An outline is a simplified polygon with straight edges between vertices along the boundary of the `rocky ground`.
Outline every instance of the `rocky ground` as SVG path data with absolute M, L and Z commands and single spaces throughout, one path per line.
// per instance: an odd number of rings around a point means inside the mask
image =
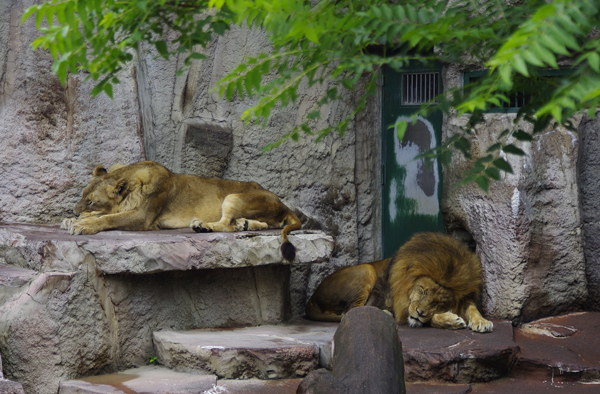
M 465 330 L 452 331 L 429 328 L 414 329 L 402 326 L 398 331 L 403 346 L 406 386 L 406 394 L 561 393 L 599 393 L 600 384 L 600 313 L 575 313 L 563 316 L 547 318 L 532 322 L 515 329 L 506 321 L 494 321 L 495 328 L 493 333 L 480 334 Z M 284 326 L 268 326 L 228 330 L 219 335 L 218 330 L 196 330 L 189 332 L 159 332 L 154 337 L 160 360 L 164 365 L 187 369 L 188 373 L 176 372 L 153 366 L 130 370 L 122 373 L 67 382 L 61 385 L 60 394 L 184 393 L 287 394 L 295 393 L 307 368 L 315 368 L 319 365 L 331 368 L 330 359 L 324 358 L 338 325 L 334 323 L 319 323 L 298 319 Z M 202 366 L 206 372 L 199 376 L 197 368 Z

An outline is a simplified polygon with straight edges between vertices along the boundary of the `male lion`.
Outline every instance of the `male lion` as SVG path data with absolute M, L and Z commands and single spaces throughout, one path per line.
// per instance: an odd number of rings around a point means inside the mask
M 329 276 L 319 285 L 306 307 L 306 314 L 309 319 L 325 321 L 338 321 L 349 309 L 365 305 L 370 305 L 392 311 L 398 323 L 418 327 L 426 323 L 438 328 L 460 329 L 468 326 L 471 330 L 479 332 L 492 332 L 493 323 L 483 318 L 477 309 L 476 304 L 482 283 L 480 262 L 475 254 L 469 250 L 467 246 L 449 236 L 438 233 L 420 233 L 415 235 L 408 241 L 389 259 L 340 269 Z
M 283 228 L 281 233 L 282 241 L 281 249 L 283 257 L 290 262 L 295 259 L 295 247 L 288 241 L 288 232 L 301 228 L 301 223 L 297 216 L 272 193 L 264 189 L 258 183 L 226 180 L 173 173 L 160 164 L 149 161 L 144 161 L 125 166 L 115 166 L 108 171 L 102 165 L 98 165 L 93 172 L 93 176 L 83 191 L 83 197 L 74 209 L 77 219 L 64 219 L 61 227 L 68 229 L 70 234 L 94 234 L 100 231 L 113 229 L 126 230 L 152 230 L 190 227 L 197 232 L 259 230 L 270 228 Z
M 403 324 L 407 323 L 412 327 L 420 327 L 426 323 L 438 328 L 460 329 L 466 327 L 477 332 L 491 332 L 494 324 L 482 317 L 476 306 L 482 283 L 480 262 L 476 255 L 463 243 L 449 236 L 438 233 L 418 233 L 407 241 L 393 256 L 388 268 L 389 299 L 391 297 L 393 313 L 398 323 Z

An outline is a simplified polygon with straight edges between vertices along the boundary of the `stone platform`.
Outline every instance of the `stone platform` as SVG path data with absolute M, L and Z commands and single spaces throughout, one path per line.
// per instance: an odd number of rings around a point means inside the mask
M 197 234 L 190 229 L 151 231 L 107 231 L 92 235 L 71 235 L 57 226 L 0 223 L 0 344 L 6 375 L 24 386 L 26 393 L 57 394 L 59 381 L 71 377 L 95 375 L 147 364 L 154 352 L 152 332 L 164 330 L 184 330 L 213 327 L 239 327 L 281 323 L 290 318 L 290 264 L 280 256 L 280 230 L 254 232 Z M 290 234 L 289 239 L 297 248 L 296 265 L 327 261 L 334 248 L 333 238 L 319 231 L 298 231 Z

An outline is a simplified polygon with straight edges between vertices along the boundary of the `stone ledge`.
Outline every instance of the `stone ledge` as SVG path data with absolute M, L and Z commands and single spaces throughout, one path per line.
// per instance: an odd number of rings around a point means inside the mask
M 15 223 L 0 223 L 0 258 L 4 258 L 8 264 L 41 271 L 73 271 L 93 258 L 97 269 L 104 274 L 134 273 L 143 274 L 164 271 L 180 271 L 201 269 L 247 267 L 275 264 L 290 264 L 282 258 L 280 251 L 280 230 L 255 231 L 249 232 L 198 234 L 189 229 L 182 229 L 151 231 L 107 231 L 92 235 L 72 235 L 55 225 L 35 225 Z M 320 231 L 301 230 L 289 235 L 290 241 L 296 246 L 297 256 L 294 263 L 309 264 L 325 261 L 330 257 L 334 247 L 334 238 Z

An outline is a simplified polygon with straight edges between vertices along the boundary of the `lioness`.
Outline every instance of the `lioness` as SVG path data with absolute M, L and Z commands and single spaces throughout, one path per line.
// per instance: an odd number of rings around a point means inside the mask
M 295 247 L 288 241 L 288 232 L 301 228 L 301 223 L 297 216 L 272 193 L 264 189 L 257 183 L 226 180 L 173 173 L 160 164 L 149 161 L 144 161 L 125 166 L 115 166 L 108 171 L 100 164 L 93 171 L 93 176 L 83 191 L 83 197 L 74 209 L 77 219 L 64 219 L 61 227 L 68 229 L 70 234 L 92 234 L 105 230 L 117 229 L 122 230 L 152 230 L 190 227 L 197 232 L 259 230 L 270 228 L 283 228 L 281 233 L 282 241 L 281 249 L 283 257 L 290 262 L 295 259 Z
M 407 241 L 390 259 L 341 269 L 335 272 L 324 280 L 314 293 L 306 308 L 307 317 L 315 320 L 336 321 L 350 308 L 365 305 L 362 300 L 375 299 L 381 308 L 391 310 L 399 324 L 408 324 L 412 327 L 420 327 L 426 323 L 438 328 L 458 329 L 467 327 L 476 332 L 491 332 L 494 324 L 482 317 L 476 306 L 482 283 L 480 262 L 476 255 L 463 243 L 449 236 L 438 233 L 418 233 Z M 373 271 L 378 272 L 376 281 L 383 289 L 374 294 L 371 289 L 375 289 Z M 381 270 L 387 271 L 382 278 Z

